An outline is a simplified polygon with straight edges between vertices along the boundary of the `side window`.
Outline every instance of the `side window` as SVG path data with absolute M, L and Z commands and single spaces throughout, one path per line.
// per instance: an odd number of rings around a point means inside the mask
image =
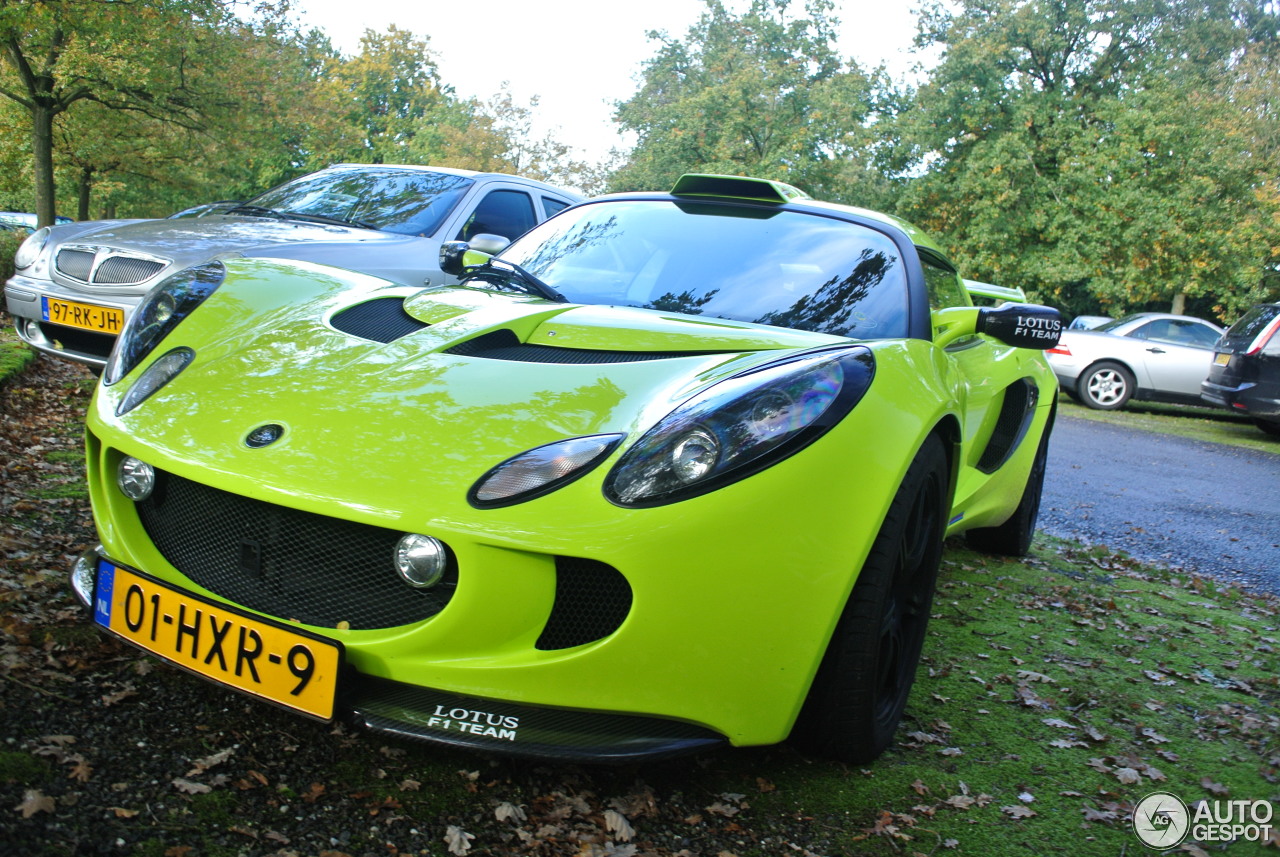
M 495 234 L 513 240 L 536 225 L 536 217 L 531 197 L 527 193 L 511 190 L 495 190 L 487 194 L 479 203 L 456 238 L 468 241 L 477 234 L 484 233 Z
M 1207 349 L 1213 349 L 1221 335 L 1212 328 L 1197 322 L 1189 321 L 1181 323 L 1182 333 L 1185 338 L 1185 344 L 1195 347 Z
M 544 196 L 542 200 L 545 213 L 548 218 L 570 206 L 569 202 Z
M 922 254 L 921 261 L 923 266 L 931 311 L 953 306 L 967 306 L 971 303 L 958 275 L 954 272 L 932 262 Z

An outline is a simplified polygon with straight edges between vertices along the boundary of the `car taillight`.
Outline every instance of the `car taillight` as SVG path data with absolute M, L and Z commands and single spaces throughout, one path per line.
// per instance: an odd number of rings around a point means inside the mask
M 1064 344 L 1061 342 L 1052 348 L 1046 350 L 1046 354 L 1055 354 L 1068 357 L 1072 356 L 1070 349 Z
M 1278 314 L 1258 335 L 1246 351 L 1245 354 L 1251 356 L 1256 354 L 1262 350 L 1268 343 L 1271 338 L 1280 328 L 1280 314 Z

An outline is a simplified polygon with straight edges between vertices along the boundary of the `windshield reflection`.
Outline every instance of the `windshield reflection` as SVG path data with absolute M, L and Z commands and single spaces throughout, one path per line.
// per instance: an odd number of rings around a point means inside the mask
M 764 324 L 856 338 L 904 337 L 907 331 L 906 280 L 896 247 L 888 236 L 863 226 L 823 216 L 729 205 L 648 200 L 605 201 L 581 206 L 539 226 L 500 255 L 521 265 L 576 303 L 618 305 Z
M 331 168 L 296 180 L 268 191 L 252 200 L 247 204 L 286 213 L 311 215 L 367 224 L 382 231 L 427 237 L 435 232 L 452 209 L 474 182 L 468 177 L 434 172 L 359 166 L 348 168 Z

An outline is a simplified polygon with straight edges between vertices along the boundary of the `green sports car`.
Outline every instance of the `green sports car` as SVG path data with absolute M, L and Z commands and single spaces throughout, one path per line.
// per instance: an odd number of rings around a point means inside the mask
M 458 242 L 445 246 L 441 264 L 464 277 L 461 286 L 421 289 L 319 264 L 228 257 L 175 273 L 146 296 L 119 339 L 87 416 L 87 468 L 100 545 L 75 564 L 73 585 L 100 628 L 187 670 L 302 714 L 449 745 L 531 756 L 602 761 L 653 758 L 722 744 L 758 746 L 790 739 L 807 751 L 857 763 L 887 748 L 906 704 L 922 644 L 944 538 L 963 532 L 978 548 L 1025 554 L 1035 527 L 1057 384 L 1040 350 L 1055 344 L 1062 323 L 1055 309 L 1014 303 L 982 308 L 936 244 L 904 220 L 812 199 L 789 185 L 740 177 L 687 175 L 668 193 L 611 194 L 567 209 L 491 257 Z

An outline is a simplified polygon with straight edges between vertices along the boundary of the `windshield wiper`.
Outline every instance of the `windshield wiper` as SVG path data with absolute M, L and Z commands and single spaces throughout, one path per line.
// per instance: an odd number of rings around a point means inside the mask
M 555 302 L 565 303 L 569 300 L 562 294 L 530 272 L 517 264 L 506 260 L 491 258 L 483 264 L 471 269 L 463 279 L 473 279 L 498 280 L 500 285 L 513 287 L 520 291 Z
M 288 219 L 308 222 L 327 223 L 375 230 L 379 228 L 369 222 L 342 219 L 325 215 L 283 211 L 250 204 L 236 206 L 228 210 L 228 214 L 242 213 L 257 216 L 284 220 Z

